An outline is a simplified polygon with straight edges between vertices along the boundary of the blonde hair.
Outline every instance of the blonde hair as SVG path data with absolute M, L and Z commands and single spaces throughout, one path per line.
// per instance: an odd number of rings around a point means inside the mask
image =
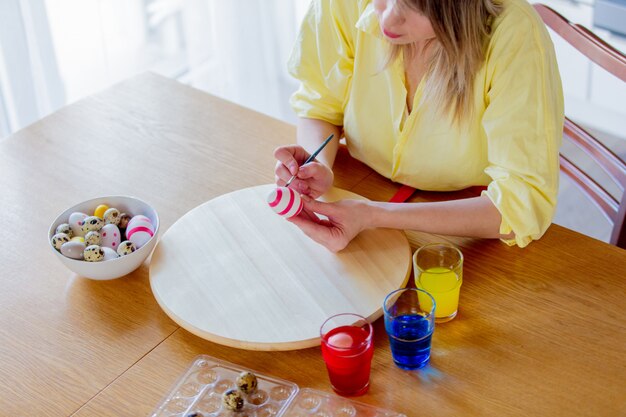
M 437 39 L 428 46 L 432 52 L 425 76 L 424 92 L 422 102 L 428 101 L 434 109 L 442 114 L 451 116 L 452 122 L 456 124 L 469 119 L 472 115 L 473 93 L 473 85 L 475 76 L 483 64 L 493 21 L 500 13 L 502 9 L 501 3 L 497 0 L 398 0 L 399 5 L 421 13 L 430 20 Z M 401 52 L 410 56 L 413 51 L 410 45 L 392 45 L 388 63 L 393 61 Z

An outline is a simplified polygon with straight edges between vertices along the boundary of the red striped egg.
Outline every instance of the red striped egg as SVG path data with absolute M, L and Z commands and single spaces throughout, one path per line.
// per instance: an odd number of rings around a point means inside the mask
M 290 218 L 299 214 L 303 207 L 303 203 L 301 199 L 300 194 L 288 187 L 278 187 L 271 191 L 267 198 L 267 202 L 272 210 L 283 217 Z
M 126 230 L 126 238 L 130 241 L 135 245 L 137 249 L 143 246 L 154 234 L 154 227 L 149 219 L 144 216 L 140 216 L 140 217 L 136 219 L 137 215 L 131 219 Z

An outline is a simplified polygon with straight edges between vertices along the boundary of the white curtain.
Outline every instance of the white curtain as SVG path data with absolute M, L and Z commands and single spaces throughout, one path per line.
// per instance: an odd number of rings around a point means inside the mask
M 50 31 L 46 11 L 42 0 L 1 0 L 0 5 L 0 138 L 35 121 L 62 105 L 65 100 L 63 84 L 60 78 L 50 37 Z
M 288 97 L 297 85 L 286 73 L 286 62 L 309 0 L 0 0 L 0 138 L 67 104 L 138 73 L 152 71 L 170 77 L 277 118 L 289 121 L 295 120 L 288 106 Z
M 297 86 L 287 73 L 286 63 L 299 26 L 307 1 L 263 0 L 211 0 L 212 38 L 215 43 L 212 64 L 212 76 L 203 78 L 205 84 L 200 80 L 197 85 L 216 94 L 243 105 L 286 120 L 294 120 L 288 107 L 288 97 Z

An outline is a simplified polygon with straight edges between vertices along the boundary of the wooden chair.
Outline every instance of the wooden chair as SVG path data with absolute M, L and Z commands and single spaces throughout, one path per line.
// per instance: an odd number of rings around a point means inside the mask
M 569 140 L 580 148 L 602 168 L 617 185 L 622 194 L 619 199 L 612 196 L 599 184 L 577 166 L 561 154 L 560 157 L 561 169 L 599 208 L 612 224 L 612 230 L 609 243 L 626 249 L 626 163 L 599 141 L 575 123 L 566 117 L 564 123 L 564 140 Z M 593 62 L 626 83 L 626 56 L 599 38 L 583 26 L 571 23 L 557 12 L 544 4 L 534 4 L 535 9 L 549 28 Z

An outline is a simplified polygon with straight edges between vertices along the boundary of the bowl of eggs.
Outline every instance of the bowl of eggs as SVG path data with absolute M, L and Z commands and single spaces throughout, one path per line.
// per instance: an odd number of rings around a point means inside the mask
M 159 228 L 159 218 L 155 209 L 147 203 L 137 198 L 126 196 L 107 196 L 88 200 L 70 207 L 59 215 L 50 226 L 48 233 L 48 241 L 53 252 L 66 267 L 80 276 L 96 280 L 109 280 L 118 278 L 128 274 L 136 269 L 144 262 L 156 245 Z

